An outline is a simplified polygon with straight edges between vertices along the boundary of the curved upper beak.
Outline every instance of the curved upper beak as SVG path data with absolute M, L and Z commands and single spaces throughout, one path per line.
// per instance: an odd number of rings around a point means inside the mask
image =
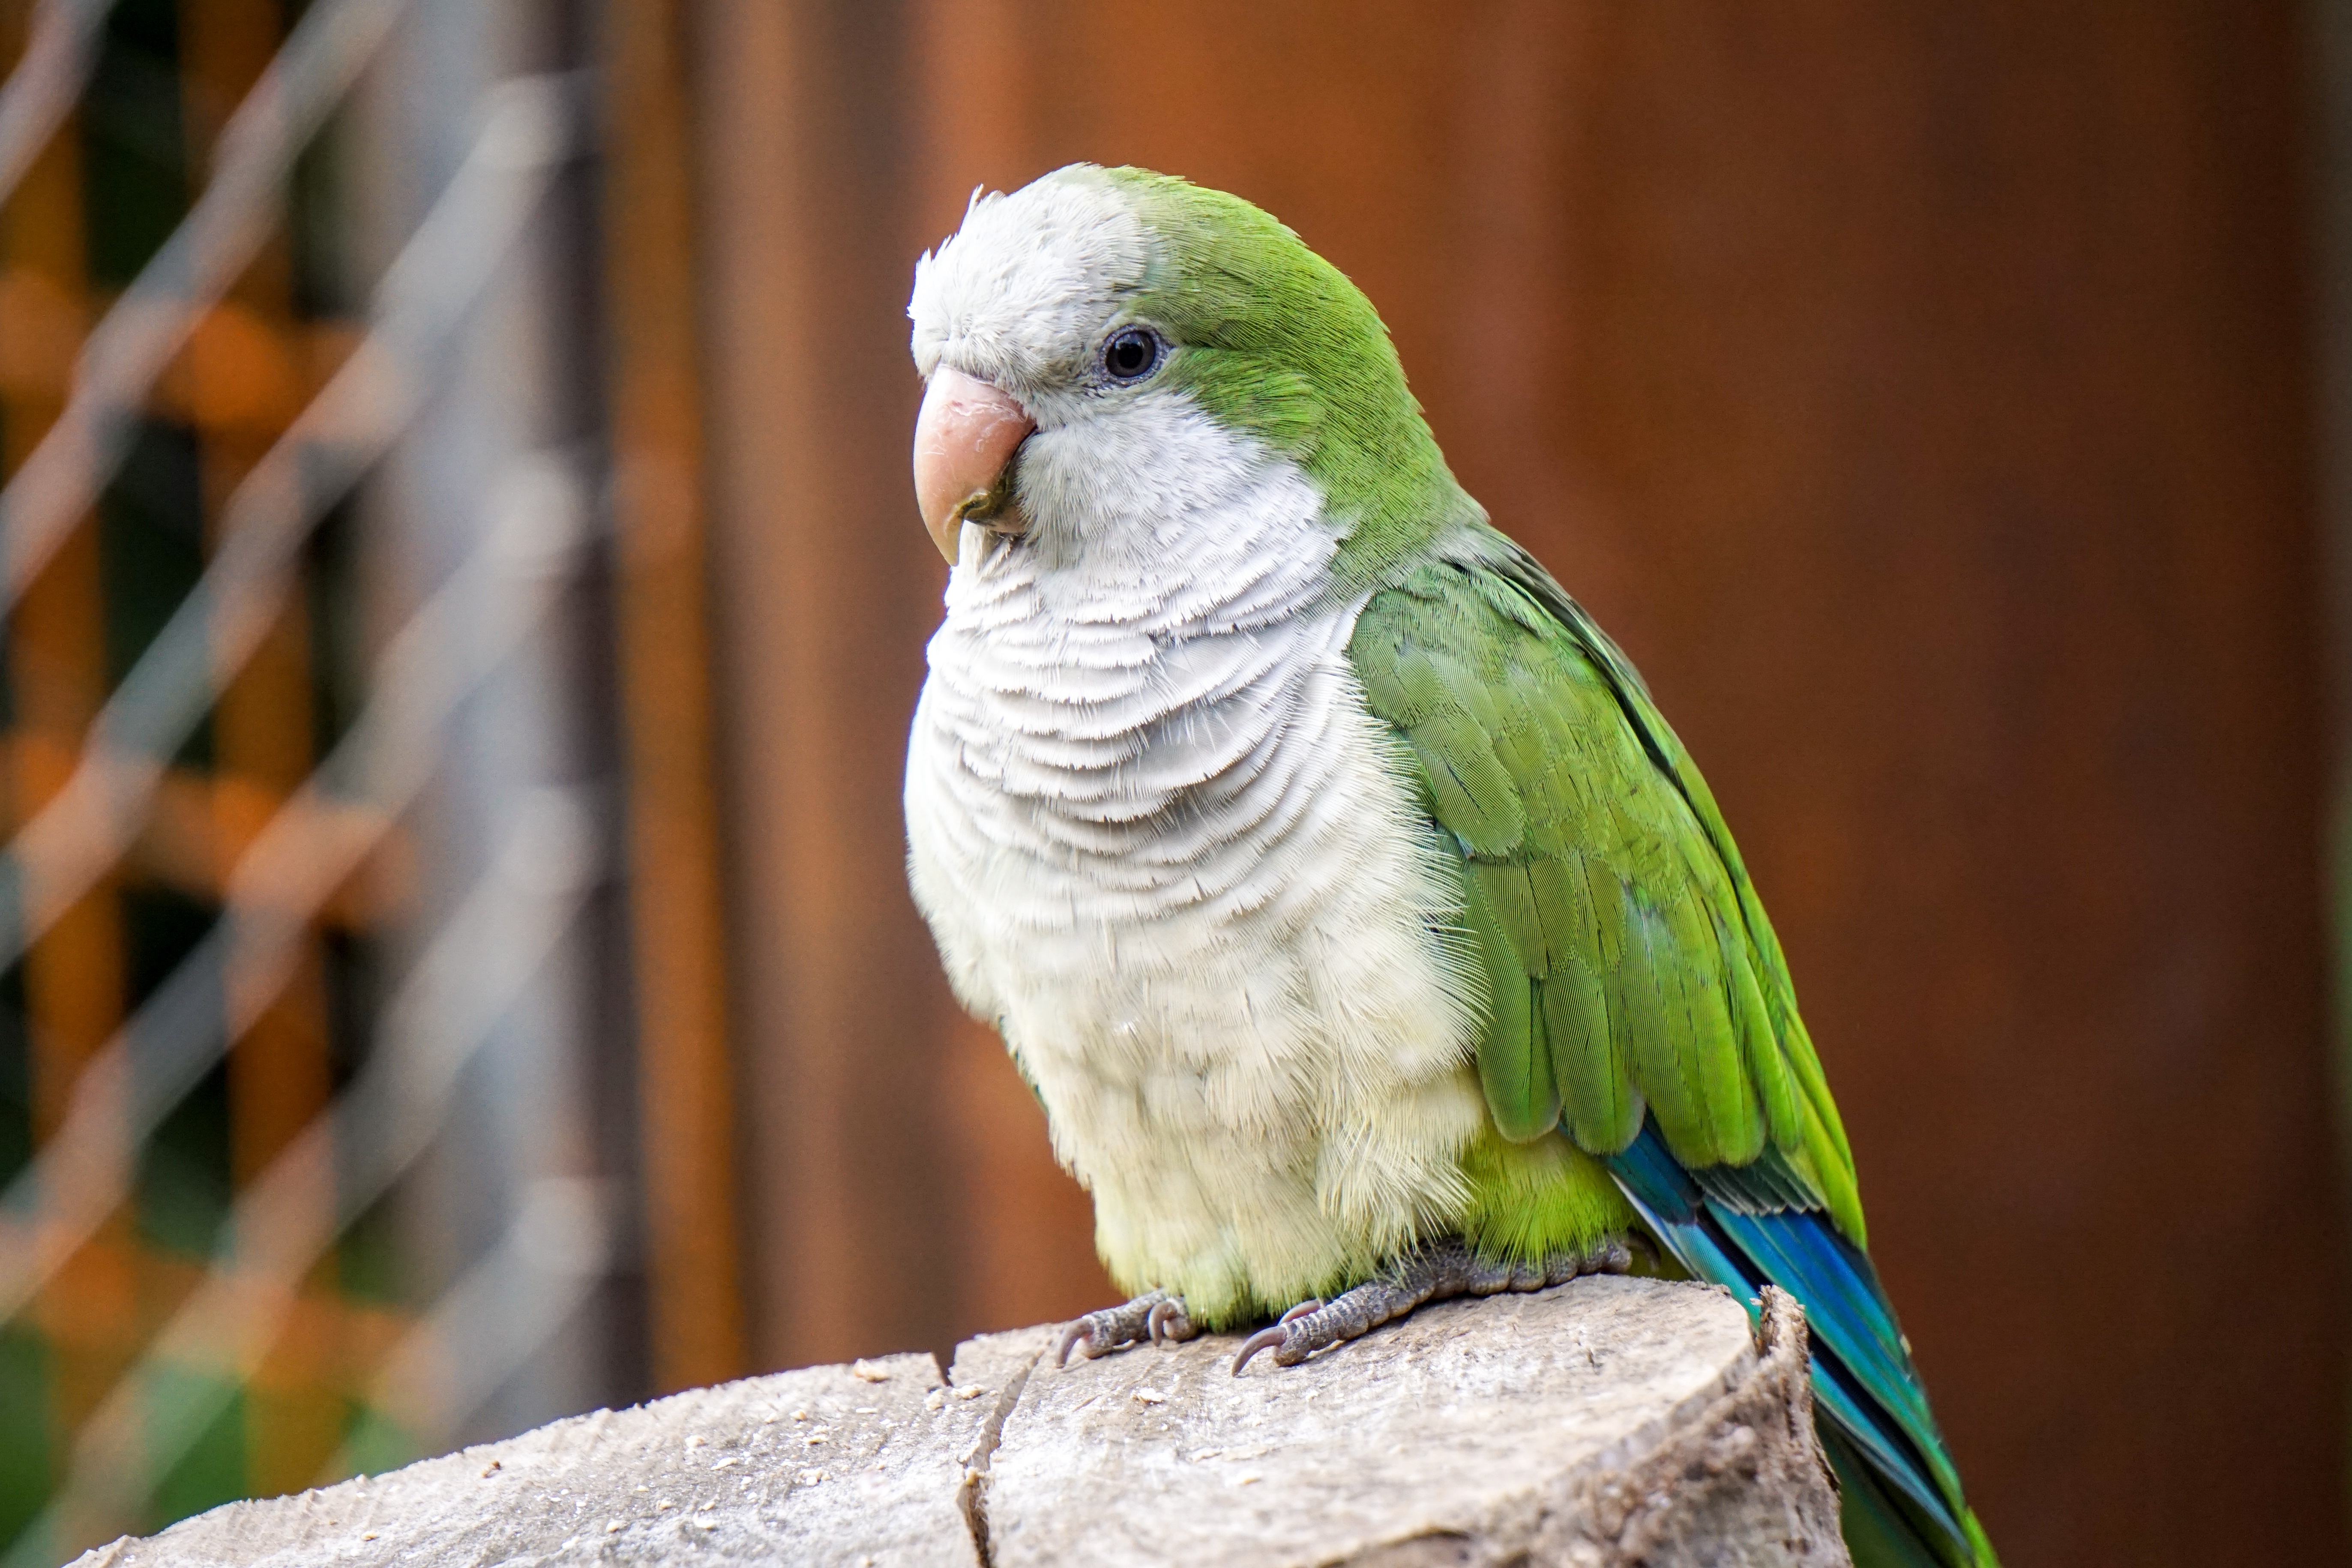
M 926 527 L 942 555 L 952 564 L 957 560 L 961 524 L 968 519 L 1010 535 L 1023 531 L 1027 524 L 1013 497 L 1010 473 L 1013 454 L 1035 426 L 1017 400 L 1000 389 L 944 365 L 934 370 L 916 423 L 913 450 L 913 476 L 919 510 Z

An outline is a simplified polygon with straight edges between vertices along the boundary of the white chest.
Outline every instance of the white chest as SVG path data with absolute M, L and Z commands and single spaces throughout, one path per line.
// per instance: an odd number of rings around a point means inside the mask
M 1367 1265 L 1462 1205 L 1458 1155 L 1484 1113 L 1466 1060 L 1472 1019 L 1432 928 L 1448 921 L 1450 894 L 1343 655 L 1355 610 L 1322 599 L 1334 545 L 1311 484 L 1288 465 L 1258 463 L 1220 501 L 1160 520 L 1145 550 L 1060 551 L 966 541 L 911 738 L 907 793 L 913 884 L 961 998 L 997 1023 L 1048 1110 L 1057 1153 L 1095 1194 L 1100 1250 L 1123 1284 L 1181 1289 L 1200 1313 L 1285 1303 Z

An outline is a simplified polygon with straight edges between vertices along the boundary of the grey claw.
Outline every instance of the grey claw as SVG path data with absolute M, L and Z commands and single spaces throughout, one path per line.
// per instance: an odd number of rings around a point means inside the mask
M 1288 1330 L 1284 1324 L 1278 1323 L 1255 1333 L 1246 1340 L 1237 1353 L 1232 1370 L 1233 1375 L 1239 1376 L 1250 1360 L 1261 1351 L 1282 1344 L 1288 1336 Z
M 1277 1325 L 1284 1325 L 1322 1309 L 1325 1304 L 1321 1299 L 1309 1299 L 1297 1304 L 1283 1314 L 1276 1321 Z
M 1055 1350 L 1055 1366 L 1066 1367 L 1073 1347 L 1089 1361 L 1141 1341 L 1187 1340 L 1197 1332 L 1180 1298 L 1158 1289 L 1115 1307 L 1085 1313 L 1064 1329 Z
M 1190 1321 L 1178 1300 L 1171 1299 L 1155 1303 L 1148 1315 L 1146 1328 L 1151 1342 L 1156 1345 L 1177 1342 L 1192 1336 Z M 1176 1326 L 1181 1321 L 1186 1332 L 1179 1333 Z

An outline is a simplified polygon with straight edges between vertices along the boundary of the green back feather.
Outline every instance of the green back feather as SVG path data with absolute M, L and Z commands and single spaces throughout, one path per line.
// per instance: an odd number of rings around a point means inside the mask
M 1709 791 L 1626 659 L 1530 556 L 1481 523 L 1460 536 L 1462 548 L 1430 553 L 1369 600 L 1348 650 L 1374 712 L 1408 741 L 1423 805 L 1462 856 L 1465 916 L 1488 992 L 1478 1063 L 1491 1112 L 1505 1137 L 1528 1141 L 1559 1125 L 1588 1153 L 1621 1152 L 1653 1114 L 1675 1157 L 1690 1168 L 1764 1165 L 1860 1245 L 1865 1229 L 1846 1139 L 1799 1016 L 1781 952 Z

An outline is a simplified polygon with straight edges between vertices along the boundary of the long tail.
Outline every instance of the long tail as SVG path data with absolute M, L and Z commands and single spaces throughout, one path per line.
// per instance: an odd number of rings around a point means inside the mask
M 1868 1257 L 1837 1232 L 1825 1212 L 1790 1205 L 1792 1184 L 1769 1170 L 1748 1173 L 1719 1166 L 1695 1174 L 1674 1158 L 1653 1122 L 1609 1165 L 1619 1184 L 1663 1244 L 1694 1277 L 1730 1287 L 1756 1314 L 1761 1288 L 1768 1281 L 1791 1292 L 1805 1307 L 1811 1337 L 1813 1381 L 1822 1441 L 1841 1479 L 1843 1531 L 1857 1568 L 1999 1568 L 1990 1542 L 1969 1510 L 1889 1302 Z

